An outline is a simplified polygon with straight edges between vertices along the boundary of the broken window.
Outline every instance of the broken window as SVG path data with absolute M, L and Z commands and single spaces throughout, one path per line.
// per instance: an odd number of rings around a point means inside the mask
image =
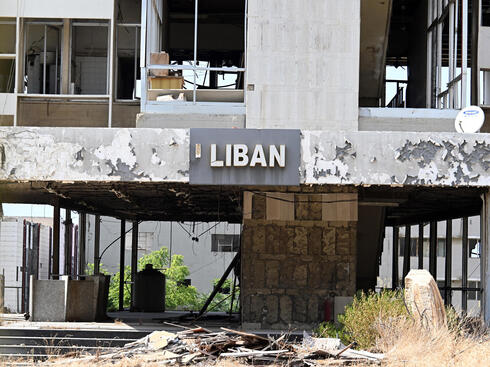
M 138 251 L 148 253 L 152 251 L 154 240 L 154 233 L 152 232 L 139 232 L 138 235 Z M 129 251 L 133 250 L 132 249 L 132 230 L 130 230 L 130 231 L 126 233 L 125 245 L 125 249 Z
M 468 291 L 468 300 L 480 300 L 480 291 L 472 290 L 473 291 Z M 480 282 L 478 281 L 468 281 L 468 288 L 478 288 L 478 290 L 481 286 Z
M 480 258 L 480 239 L 468 239 L 468 241 L 469 249 L 468 254 L 470 258 Z
M 245 62 L 245 0 L 206 0 L 184 1 L 170 0 L 163 3 L 159 13 L 149 17 L 148 21 L 155 24 L 147 36 L 149 72 L 148 87 L 148 100 L 165 101 L 179 100 L 183 102 L 236 102 L 241 104 L 244 100 L 243 93 Z M 157 35 L 151 33 L 157 32 L 157 23 L 161 29 Z M 161 49 L 155 46 L 162 44 Z
M 13 93 L 15 84 L 15 59 L 16 25 L 15 20 L 0 20 L 0 93 Z
M 116 49 L 117 49 L 115 64 L 116 71 L 115 84 L 115 95 L 117 100 L 134 100 L 140 96 L 140 90 L 137 86 L 140 79 L 140 62 L 141 14 L 141 1 L 129 0 L 119 0 L 117 7 Z
M 212 234 L 212 243 L 211 252 L 237 252 L 239 249 L 240 235 L 216 234 Z
M 62 29 L 63 23 L 59 21 L 40 21 L 32 20 L 25 23 L 24 68 L 24 93 L 33 94 L 60 94 L 61 59 L 61 47 Z
M 107 21 L 72 21 L 72 38 L 71 77 L 70 94 L 83 94 L 104 95 L 108 94 L 108 65 L 109 34 Z

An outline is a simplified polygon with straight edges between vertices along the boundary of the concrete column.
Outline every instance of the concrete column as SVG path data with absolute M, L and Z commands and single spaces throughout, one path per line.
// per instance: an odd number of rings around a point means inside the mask
M 94 246 L 94 275 L 96 275 L 100 274 L 100 215 L 96 215 L 95 218 L 95 225 Z
M 71 209 L 65 209 L 65 223 L 64 246 L 65 252 L 64 275 L 71 275 L 72 273 L 72 230 Z
M 421 222 L 418 226 L 418 269 L 422 269 L 424 268 L 423 261 L 424 253 L 423 255 L 424 245 L 424 226 Z
M 121 220 L 120 237 L 120 268 L 119 275 L 120 273 L 119 286 L 119 311 L 123 311 L 124 307 L 124 280 L 125 266 L 125 231 L 126 233 L 125 224 L 125 220 L 123 219 Z
M 345 303 L 350 302 L 356 290 L 357 266 L 357 234 L 358 212 L 357 193 L 337 190 L 337 192 L 307 193 L 245 193 L 243 209 L 244 213 L 241 248 L 241 278 L 240 285 L 242 309 L 242 319 L 244 327 L 269 329 L 302 328 L 310 327 L 324 320 L 327 307 L 334 314 L 342 313 Z M 363 246 L 373 245 L 367 240 Z
M 60 209 L 59 204 L 55 204 L 53 214 L 53 250 L 52 257 L 53 255 L 52 262 L 52 274 L 55 274 L 52 279 L 59 279 L 60 270 L 60 266 L 59 262 L 60 258 Z
M 70 19 L 63 19 L 62 44 L 61 74 L 61 94 L 69 94 L 70 84 L 70 80 L 71 58 L 70 60 L 71 52 L 71 26 Z
M 490 192 L 487 191 L 483 196 L 483 202 L 481 218 L 482 219 L 481 238 L 481 249 L 480 253 L 481 269 L 481 276 L 483 292 L 482 295 L 482 314 L 486 323 L 490 325 Z
M 138 256 L 138 231 L 139 233 L 138 225 L 138 221 L 133 221 L 132 232 L 132 237 L 131 260 L 131 309 L 133 308 L 135 291 L 135 282 L 137 270 Z

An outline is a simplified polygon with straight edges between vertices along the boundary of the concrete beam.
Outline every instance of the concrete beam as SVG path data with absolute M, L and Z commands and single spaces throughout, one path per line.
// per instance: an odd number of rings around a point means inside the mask
M 470 186 L 477 187 L 490 186 L 490 134 L 425 133 L 403 132 L 337 132 L 302 130 L 300 180 L 301 184 L 366 185 L 385 185 L 392 186 L 415 185 L 446 186 Z M 77 128 L 26 128 L 1 127 L 0 132 L 0 149 L 5 152 L 0 167 L 0 181 L 12 182 L 27 181 L 71 181 L 189 183 L 189 129 L 98 129 L 95 135 L 93 129 Z

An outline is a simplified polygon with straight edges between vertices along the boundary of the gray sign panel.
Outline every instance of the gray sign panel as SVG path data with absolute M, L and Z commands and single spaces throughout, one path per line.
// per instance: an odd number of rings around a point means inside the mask
M 253 129 L 222 129 L 196 128 L 190 130 L 190 184 L 203 185 L 299 185 L 300 181 L 299 173 L 300 161 L 300 130 L 291 130 L 269 129 L 265 130 Z

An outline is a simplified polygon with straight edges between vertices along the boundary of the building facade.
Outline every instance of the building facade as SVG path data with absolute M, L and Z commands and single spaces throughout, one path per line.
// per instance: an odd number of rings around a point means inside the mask
M 341 304 L 358 290 L 375 289 L 385 228 L 432 223 L 428 268 L 436 275 L 437 222 L 481 215 L 481 289 L 487 290 L 490 271 L 488 249 L 489 125 L 485 123 L 479 133 L 456 133 L 454 119 L 461 108 L 474 104 L 487 111 L 488 30 L 487 1 L 444 1 L 299 0 L 89 1 L 6 0 L 0 6 L 5 48 L 0 59 L 3 64 L 2 123 L 7 126 L 0 128 L 0 188 L 2 202 L 47 203 L 55 206 L 53 263 L 59 267 L 59 207 L 81 212 L 80 247 L 86 246 L 86 215 L 102 215 L 137 223 L 148 221 L 223 221 L 242 224 L 240 253 L 242 323 L 245 327 L 264 328 L 308 327 L 332 316 L 325 314 L 325 302 Z M 490 320 L 490 291 L 482 292 L 482 314 Z M 139 237 L 132 236 L 131 264 L 134 272 Z M 406 69 L 406 78 L 387 79 L 388 70 Z M 100 254 L 100 236 L 95 236 L 94 253 Z M 403 266 L 403 276 L 412 265 Z M 395 85 L 393 96 L 386 91 Z

